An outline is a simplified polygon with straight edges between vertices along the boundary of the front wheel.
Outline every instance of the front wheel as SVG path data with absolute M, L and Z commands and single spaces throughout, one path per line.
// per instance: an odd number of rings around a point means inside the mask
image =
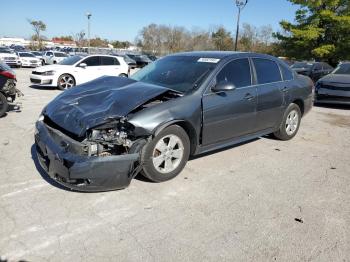
M 142 174 L 153 182 L 163 182 L 174 178 L 183 170 L 188 160 L 190 152 L 190 141 L 188 135 L 181 127 L 175 125 L 166 128 L 162 131 L 151 141 L 143 148 L 141 155 L 141 161 L 143 164 Z
M 292 139 L 297 133 L 299 129 L 301 121 L 301 111 L 298 105 L 297 105 L 293 103 L 291 104 L 290 104 L 285 113 L 279 130 L 273 134 L 275 135 L 274 136 L 279 139 L 284 141 Z
M 58 82 L 57 86 L 59 90 L 69 89 L 75 86 L 76 83 L 74 77 L 71 75 L 67 74 L 63 74 L 58 78 Z
M 8 109 L 8 104 L 7 99 L 1 92 L 0 94 L 0 117 L 4 116 L 6 113 Z

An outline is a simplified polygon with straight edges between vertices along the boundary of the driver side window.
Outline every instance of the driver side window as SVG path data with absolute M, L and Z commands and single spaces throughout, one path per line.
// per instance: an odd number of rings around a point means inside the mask
M 236 88 L 246 87 L 251 85 L 251 76 L 249 60 L 247 59 L 237 59 L 225 65 L 224 67 L 217 76 L 216 79 L 217 84 L 220 83 L 225 82 L 234 84 Z

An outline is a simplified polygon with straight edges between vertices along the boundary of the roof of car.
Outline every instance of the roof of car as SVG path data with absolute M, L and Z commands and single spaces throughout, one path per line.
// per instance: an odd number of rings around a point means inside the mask
M 251 57 L 269 58 L 278 59 L 274 57 L 266 54 L 255 53 L 253 52 L 245 52 L 225 51 L 194 51 L 190 52 L 186 52 L 173 54 L 172 56 L 189 56 L 203 58 L 207 58 L 222 59 L 230 57 L 242 57 L 244 56 Z

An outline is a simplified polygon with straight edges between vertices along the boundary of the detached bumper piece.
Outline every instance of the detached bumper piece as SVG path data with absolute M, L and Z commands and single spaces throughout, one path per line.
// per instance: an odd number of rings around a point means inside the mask
M 50 127 L 39 121 L 36 125 L 35 141 L 36 145 L 38 159 L 42 167 L 48 174 L 52 178 L 64 186 L 77 191 L 92 192 L 96 192 L 122 189 L 128 187 L 135 174 L 135 166 L 139 159 L 139 153 L 116 156 L 108 156 L 104 157 L 90 156 L 85 156 L 81 154 L 72 153 L 71 151 L 75 152 L 79 151 L 79 143 L 83 149 L 82 143 L 73 140 L 61 132 Z

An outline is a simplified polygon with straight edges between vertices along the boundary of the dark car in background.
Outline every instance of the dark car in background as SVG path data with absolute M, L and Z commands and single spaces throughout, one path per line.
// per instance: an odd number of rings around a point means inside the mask
M 309 77 L 315 82 L 316 82 L 321 78 L 326 75 L 331 73 L 334 69 L 333 67 L 328 64 L 324 62 L 295 62 L 291 67 L 294 71 L 298 73 Z
M 350 62 L 343 62 L 330 74 L 322 78 L 317 82 L 315 90 L 315 103 L 343 104 L 350 104 Z
M 142 68 L 149 64 L 153 62 L 151 59 L 150 59 L 145 55 L 139 55 L 131 54 L 127 54 L 128 57 L 132 59 L 136 62 L 138 68 Z
M 16 75 L 14 71 L 7 65 L 3 63 L 0 63 L 0 117 L 4 116 L 6 113 L 8 109 L 8 101 L 10 100 L 11 102 L 15 101 L 16 97 L 16 95 L 22 95 L 22 94 L 16 87 Z
M 190 156 L 196 155 L 226 147 L 269 134 L 283 140 L 292 139 L 297 133 L 303 116 L 311 109 L 313 100 L 313 83 L 309 78 L 295 73 L 282 61 L 271 56 L 252 53 L 222 52 L 191 52 L 172 55 L 158 60 L 139 71 L 130 78 L 103 77 L 64 92 L 45 107 L 36 124 L 35 141 L 39 161 L 48 174 L 58 182 L 72 189 L 83 191 L 102 191 L 126 188 L 134 176 L 141 171 L 144 176 L 155 182 L 167 181 L 177 176 L 185 166 Z
M 138 66 L 137 65 L 136 61 L 129 57 L 130 56 L 124 55 L 118 55 L 123 57 L 125 61 L 128 65 L 130 69 L 134 69 Z

